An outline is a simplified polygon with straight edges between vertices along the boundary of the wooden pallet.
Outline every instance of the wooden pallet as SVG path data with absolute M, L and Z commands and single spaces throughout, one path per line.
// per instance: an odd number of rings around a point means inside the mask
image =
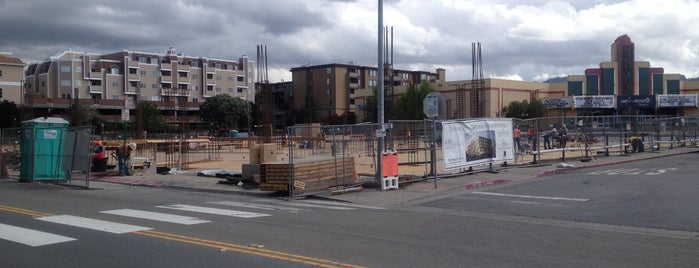
M 341 159 L 327 158 L 317 158 L 295 159 L 292 165 L 285 161 L 271 162 L 260 164 L 260 189 L 264 191 L 288 191 L 292 169 L 293 165 L 294 192 L 317 190 L 323 190 L 332 187 L 352 184 L 355 180 L 356 170 L 353 157 Z

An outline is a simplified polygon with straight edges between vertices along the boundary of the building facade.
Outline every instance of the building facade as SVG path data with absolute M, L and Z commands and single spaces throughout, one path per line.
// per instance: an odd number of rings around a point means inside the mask
M 6 101 L 13 102 L 20 106 L 23 102 L 23 89 L 25 82 L 23 72 L 26 65 L 21 59 L 14 57 L 12 53 L 4 52 L 0 52 L 0 101 Z
M 320 65 L 295 67 L 291 69 L 293 85 L 292 108 L 298 115 L 297 123 L 323 122 L 330 118 L 336 117 L 349 118 L 361 118 L 358 99 L 361 97 L 358 93 L 361 89 L 372 93 L 372 89 L 378 86 L 378 69 L 374 67 L 361 66 L 348 64 L 326 64 Z M 423 81 L 444 81 L 444 69 L 438 69 L 436 73 L 417 71 L 397 70 L 387 66 L 384 73 L 384 80 L 385 90 L 390 90 L 394 88 L 414 84 L 419 84 Z M 345 120 L 349 123 L 357 120 Z
M 202 121 L 198 115 L 199 106 L 209 97 L 225 93 L 254 103 L 254 62 L 243 56 L 237 61 L 203 58 L 183 55 L 170 48 L 165 54 L 125 51 L 102 55 L 82 52 L 64 51 L 42 62 L 30 64 L 25 72 L 27 101 L 24 105 L 38 113 L 52 114 L 52 110 L 66 108 L 73 104 L 78 103 L 96 108 L 107 122 L 121 122 L 121 110 L 129 98 L 133 103 L 144 102 L 153 102 L 163 113 L 169 122 L 181 122 L 198 123 Z
M 514 101 L 543 101 L 549 110 L 549 116 L 602 115 L 662 115 L 673 116 L 698 114 L 697 103 L 699 88 L 699 80 L 688 80 L 683 78 L 681 74 L 665 74 L 663 68 L 650 66 L 649 62 L 635 61 L 635 45 L 628 36 L 622 35 L 611 46 L 611 62 L 600 62 L 600 67 L 587 69 L 582 75 L 569 75 L 565 81 L 554 83 L 520 81 L 491 78 L 483 79 L 482 97 L 479 104 L 484 107 L 485 117 L 502 117 L 504 108 Z M 438 80 L 431 83 L 433 89 L 443 95 L 446 105 L 446 114 L 443 119 L 475 118 L 469 106 L 476 95 L 475 81 L 471 80 L 450 81 Z M 369 90 L 358 90 L 355 99 L 355 104 L 362 108 L 368 97 L 373 93 Z M 394 98 L 405 92 L 407 87 L 398 85 L 393 92 Z

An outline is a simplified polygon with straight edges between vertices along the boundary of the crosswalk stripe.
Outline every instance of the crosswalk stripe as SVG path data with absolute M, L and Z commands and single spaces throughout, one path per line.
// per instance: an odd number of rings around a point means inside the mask
M 347 207 L 333 206 L 320 204 L 302 203 L 299 201 L 285 201 L 288 202 L 283 204 L 285 205 L 299 207 L 321 208 L 336 210 L 352 210 L 357 209 L 352 207 Z M 265 202 L 275 202 L 273 201 L 262 201 Z
M 101 211 L 101 213 L 138 218 L 159 221 L 181 224 L 190 225 L 211 222 L 207 220 L 202 220 L 198 218 L 185 216 L 154 212 L 138 210 L 128 209 L 119 209 L 115 210 Z
M 381 207 L 371 206 L 358 204 L 348 203 L 333 201 L 313 200 L 302 200 L 301 202 L 330 205 L 337 206 L 341 206 L 359 208 L 373 209 L 378 210 L 382 210 L 386 208 Z
M 152 229 L 145 227 L 139 226 L 112 222 L 69 215 L 58 215 L 56 216 L 40 217 L 35 219 L 44 221 L 68 225 L 78 227 L 90 229 L 112 233 L 118 234 L 127 233 Z
M 30 229 L 8 225 L 0 224 L 0 239 L 7 240 L 23 244 L 34 247 L 77 240 L 73 238 Z
M 297 212 L 301 210 L 301 209 L 293 207 L 288 207 L 272 205 L 262 204 L 249 203 L 230 201 L 218 201 L 214 202 L 208 202 L 209 204 L 213 204 L 242 207 L 266 210 L 285 210 L 293 212 Z
M 218 215 L 238 217 L 245 218 L 251 218 L 267 216 L 272 216 L 268 214 L 249 212 L 223 209 L 207 207 L 195 206 L 185 205 L 175 204 L 177 205 L 163 206 L 157 206 L 160 208 L 164 208 L 195 212 L 205 213 Z

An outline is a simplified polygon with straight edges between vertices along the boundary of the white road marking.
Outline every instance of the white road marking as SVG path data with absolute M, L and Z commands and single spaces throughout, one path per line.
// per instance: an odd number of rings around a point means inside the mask
M 112 222 L 69 215 L 58 215 L 54 216 L 40 217 L 35 219 L 44 221 L 68 225 L 77 227 L 90 229 L 112 233 L 119 234 L 127 233 L 151 229 L 151 228 L 133 225 Z
M 380 207 L 370 206 L 358 204 L 349 203 L 333 201 L 313 200 L 302 200 L 302 202 L 331 205 L 336 206 L 341 206 L 359 208 L 363 208 L 381 210 L 386 208 Z
M 347 207 L 331 206 L 319 204 L 301 203 L 298 201 L 288 201 L 288 203 L 284 203 L 285 205 L 299 207 L 323 208 L 327 209 L 338 210 L 353 210 L 357 208 Z M 266 202 L 272 202 L 270 201 L 263 201 Z
M 268 214 L 249 212 L 223 209 L 207 207 L 195 206 L 185 205 L 175 204 L 177 205 L 163 206 L 157 206 L 160 208 L 164 208 L 195 212 L 213 214 L 218 215 L 238 217 L 245 218 L 251 218 L 267 216 L 272 216 Z
M 248 203 L 231 201 L 217 201 L 215 202 L 208 202 L 206 203 L 214 204 L 240 207 L 251 208 L 265 210 L 287 210 L 293 212 L 297 212 L 301 210 L 302 209 L 297 208 L 278 206 L 252 203 Z
M 124 216 L 144 219 L 167 222 L 188 225 L 190 225 L 211 222 L 207 220 L 202 220 L 198 218 L 193 217 L 162 213 L 146 211 L 129 209 L 117 209 L 119 210 L 100 211 L 103 213 Z
M 41 246 L 58 243 L 66 242 L 76 240 L 76 239 L 70 237 L 62 236 L 40 231 L 25 228 L 2 224 L 0 224 L 0 239 L 8 240 L 14 242 L 23 244 L 34 247 Z
M 590 200 L 590 199 L 575 198 L 557 197 L 541 196 L 519 195 L 506 194 L 489 192 L 472 192 L 472 194 L 488 195 L 497 196 L 498 196 L 525 198 L 539 199 L 554 200 L 572 201 L 581 202 L 586 202 Z

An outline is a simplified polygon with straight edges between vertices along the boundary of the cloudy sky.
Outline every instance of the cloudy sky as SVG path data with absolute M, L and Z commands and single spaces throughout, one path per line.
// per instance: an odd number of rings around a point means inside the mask
M 0 51 L 10 52 L 27 62 L 36 62 L 68 49 L 81 52 L 110 53 L 125 50 L 165 53 L 170 46 L 187 55 L 236 60 L 243 55 L 256 59 L 256 45 L 267 45 L 270 82 L 290 81 L 290 68 L 308 64 L 347 63 L 377 66 L 378 0 L 109 0 L 0 0 Z M 484 76 L 531 81 L 540 81 L 553 77 L 584 73 L 584 68 L 597 67 L 602 61 L 610 61 L 610 45 L 618 36 L 627 34 L 636 45 L 636 61 L 650 61 L 653 67 L 664 67 L 666 73 L 679 73 L 689 77 L 699 77 L 699 28 L 697 24 L 699 2 L 674 0 L 637 0 L 633 1 L 599 0 L 552 1 L 548 0 L 384 0 L 384 24 L 394 28 L 394 65 L 399 69 L 430 71 L 440 68 L 446 69 L 448 81 L 471 78 L 471 43 L 481 42 Z

